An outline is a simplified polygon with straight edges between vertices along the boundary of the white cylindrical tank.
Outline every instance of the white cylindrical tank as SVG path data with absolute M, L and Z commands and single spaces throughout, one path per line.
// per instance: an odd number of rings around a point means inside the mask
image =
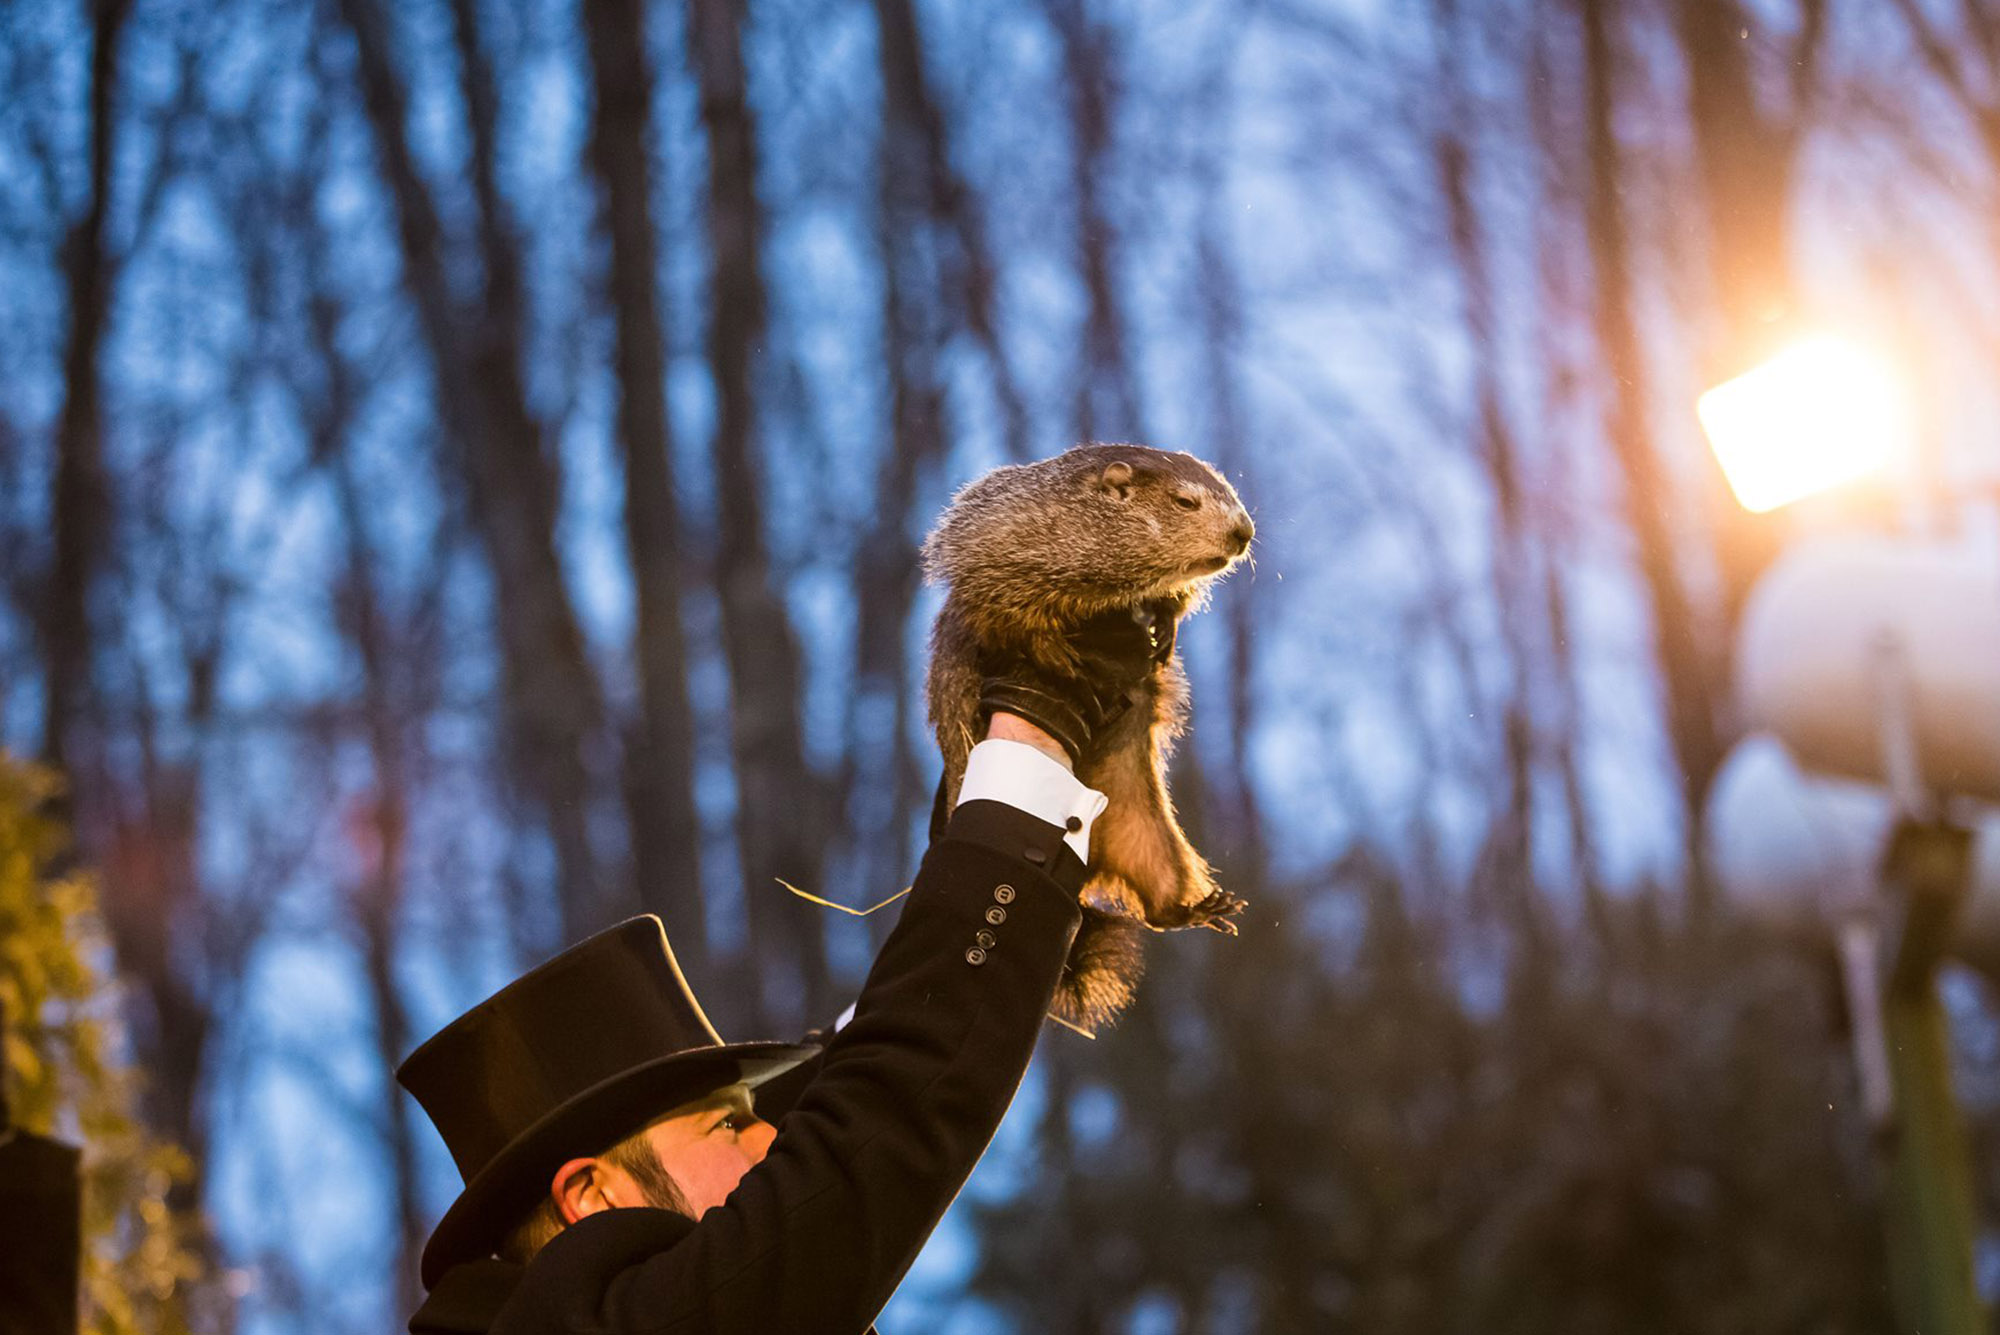
M 1824 935 L 1829 945 L 1841 920 L 1882 907 L 1879 870 L 1894 818 L 1893 802 L 1881 787 L 1805 773 L 1776 738 L 1756 734 L 1737 745 L 1712 785 L 1706 816 L 1707 857 L 1723 893 L 1730 901 L 1760 919 L 1798 931 Z M 1974 867 L 1967 896 L 1961 907 L 1950 953 L 1989 976 L 2000 980 L 2000 814 L 1986 812 L 1975 821 Z
M 1738 639 L 1737 688 L 1748 726 L 1776 734 L 1806 769 L 1877 781 L 1884 780 L 1882 673 L 1892 661 L 1901 676 L 1918 770 L 1926 785 L 1939 792 L 2000 801 L 2000 564 L 1991 548 L 1932 544 L 1870 536 L 1850 536 L 1803 544 L 1782 556 L 1758 583 L 1746 606 Z
M 1705 829 L 1709 865 L 1730 900 L 1763 920 L 1799 926 L 1829 923 L 1871 906 L 1878 895 L 1877 868 L 1892 821 L 1892 806 L 1883 790 L 1849 781 L 1816 778 L 1803 773 L 1779 741 L 1765 733 L 1746 738 L 1729 755 L 1710 789 Z

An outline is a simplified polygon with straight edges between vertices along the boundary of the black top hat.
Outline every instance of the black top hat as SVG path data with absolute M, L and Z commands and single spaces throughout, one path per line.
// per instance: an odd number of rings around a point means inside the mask
M 554 1172 L 568 1158 L 600 1151 L 681 1104 L 737 1082 L 754 1086 L 812 1056 L 818 1049 L 779 1043 L 723 1044 L 688 988 L 657 917 L 645 914 L 594 935 L 523 976 L 446 1026 L 412 1053 L 396 1073 L 444 1138 L 465 1183 L 426 1245 L 420 1270 L 427 1290 L 453 1264 L 488 1255 L 548 1189 Z

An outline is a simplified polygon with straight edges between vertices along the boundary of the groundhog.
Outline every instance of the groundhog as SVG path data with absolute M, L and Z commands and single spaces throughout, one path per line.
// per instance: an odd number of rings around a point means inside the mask
M 927 707 L 944 759 L 939 812 L 954 804 L 970 750 L 979 736 L 982 655 L 1020 654 L 1054 671 L 1070 672 L 1076 664 L 1065 635 L 1084 620 L 1120 607 L 1167 618 L 1165 631 L 1204 602 L 1211 584 L 1247 553 L 1255 529 L 1236 492 L 1218 472 L 1193 456 L 1126 444 L 1092 444 L 1036 463 L 998 468 L 961 488 L 922 548 L 926 578 L 949 586 L 932 634 Z M 1097 736 L 1075 766 L 1079 779 L 1108 795 L 1108 806 L 1093 828 L 1082 924 L 1052 1013 L 1065 1023 L 1091 1033 L 1128 1005 L 1142 968 L 1141 930 L 1204 926 L 1233 935 L 1243 901 L 1221 890 L 1177 823 L 1164 778 L 1166 763 L 1189 713 L 1187 681 L 1177 657 L 1169 654 L 1130 697 L 1134 704 Z

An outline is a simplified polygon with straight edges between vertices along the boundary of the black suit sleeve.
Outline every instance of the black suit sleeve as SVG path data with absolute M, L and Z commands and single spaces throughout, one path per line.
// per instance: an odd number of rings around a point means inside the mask
M 645 1210 L 604 1212 L 565 1230 L 531 1264 L 493 1335 L 556 1331 L 647 1332 L 651 1335 L 860 1335 L 880 1311 L 983 1152 L 1021 1080 L 1080 920 L 1076 896 L 1084 871 L 1057 828 L 997 802 L 961 805 L 924 860 L 898 924 L 875 961 L 850 1023 L 827 1045 L 820 1073 L 801 1095 L 765 1160 L 745 1176 L 728 1200 L 691 1227 Z

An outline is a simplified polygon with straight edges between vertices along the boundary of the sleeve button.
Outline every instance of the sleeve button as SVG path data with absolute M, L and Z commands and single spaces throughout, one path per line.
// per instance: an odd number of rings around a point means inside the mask
M 964 958 L 969 965 L 977 966 L 983 964 L 986 958 L 986 953 L 984 949 L 976 946 L 966 950 Z
M 995 946 L 997 939 L 993 931 L 982 929 L 975 934 L 975 940 L 979 948 L 990 949 Z
M 1066 830 L 1072 833 L 1078 832 L 1082 829 L 1083 823 L 1080 817 L 1072 815 L 1066 819 L 1065 824 Z
M 988 924 L 996 926 L 1001 924 L 1007 919 L 1007 910 L 996 905 L 988 908 L 983 916 Z
M 1003 905 L 1010 904 L 1015 900 L 1016 894 L 1015 888 L 1008 884 L 1001 884 L 994 889 L 994 898 L 998 903 Z
M 1038 847 L 1032 847 L 1024 851 L 1024 856 L 1027 861 L 1038 866 L 1045 864 L 1048 859 L 1047 851 Z

